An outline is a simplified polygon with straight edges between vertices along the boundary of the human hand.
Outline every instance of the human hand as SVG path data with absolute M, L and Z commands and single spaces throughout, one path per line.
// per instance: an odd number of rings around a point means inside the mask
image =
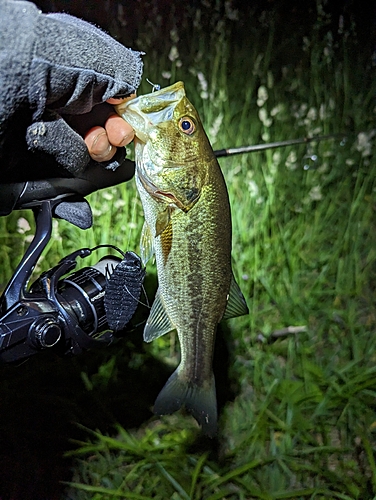
M 132 141 L 134 136 L 132 128 L 113 111 L 102 120 L 96 122 L 92 120 L 92 112 L 97 113 L 96 108 L 106 107 L 106 103 L 117 104 L 133 97 L 141 77 L 142 65 L 140 54 L 124 47 L 107 35 L 88 23 L 64 14 L 56 14 L 40 17 L 40 32 L 44 34 L 37 40 L 35 57 L 31 66 L 29 98 L 34 111 L 32 124 L 27 130 L 27 142 L 30 150 L 46 152 L 53 155 L 58 163 L 74 175 L 84 170 L 91 159 L 100 162 L 107 162 L 105 168 L 116 169 L 124 159 L 125 151 L 117 148 L 125 145 Z M 84 121 L 91 118 L 87 125 L 83 130 Z M 79 127 L 74 126 L 77 122 L 81 122 Z M 126 98 L 116 98 L 125 94 Z
M 116 148 L 128 145 L 134 139 L 134 132 L 132 127 L 125 120 L 115 113 L 109 116 L 103 126 L 95 126 L 91 128 L 85 133 L 84 138 L 89 153 L 92 159 L 99 162 L 107 161 L 111 160 L 116 153 Z M 110 104 L 120 104 L 134 98 L 137 94 L 132 94 L 130 97 L 121 99 L 110 98 L 106 101 Z

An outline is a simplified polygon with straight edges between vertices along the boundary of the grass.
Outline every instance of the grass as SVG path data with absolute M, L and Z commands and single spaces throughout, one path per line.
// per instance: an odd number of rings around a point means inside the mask
M 202 438 L 192 418 L 179 414 L 159 419 L 154 416 L 138 428 L 126 429 L 117 424 L 112 433 L 88 430 L 88 439 L 75 443 L 73 477 L 63 496 L 68 499 L 240 499 L 372 499 L 376 497 L 375 431 L 376 362 L 375 307 L 376 261 L 376 170 L 372 140 L 373 136 L 375 83 L 370 54 L 361 55 L 351 19 L 338 33 L 336 21 L 320 5 L 308 11 L 308 24 L 284 36 L 279 10 L 247 12 L 237 19 L 234 11 L 221 12 L 222 4 L 218 1 L 213 8 L 171 10 L 163 19 L 164 33 L 170 31 L 170 44 L 161 43 L 162 19 L 148 5 L 134 14 L 133 22 L 145 28 L 138 32 L 138 48 L 145 50 L 145 77 L 164 86 L 179 79 L 185 81 L 188 95 L 198 110 L 215 149 L 346 131 L 347 141 L 331 140 L 221 159 L 231 201 L 233 224 L 233 269 L 250 307 L 249 316 L 231 320 L 222 332 L 228 352 L 227 362 L 220 367 L 235 395 L 221 404 L 219 439 L 209 443 Z M 133 182 L 90 196 L 97 225 L 86 233 L 60 221 L 42 266 L 51 267 L 59 257 L 77 248 L 110 242 L 126 249 L 137 249 L 143 217 Z M 3 219 L 3 261 L 13 266 L 13 250 L 26 235 L 16 232 L 18 215 Z M 145 352 L 171 365 L 178 361 L 177 347 L 174 338 L 164 338 L 145 348 Z M 112 375 L 120 356 L 115 354 L 95 375 L 83 373 L 88 389 L 95 391 Z M 150 92 L 150 86 L 144 82 L 140 93 Z M 120 24 L 113 27 L 121 35 Z

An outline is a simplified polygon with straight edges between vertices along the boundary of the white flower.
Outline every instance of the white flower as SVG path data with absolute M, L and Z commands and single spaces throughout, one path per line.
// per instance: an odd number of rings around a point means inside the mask
M 320 173 L 324 173 L 328 171 L 329 170 L 329 166 L 328 162 L 323 162 L 317 169 L 318 172 Z
M 267 112 L 265 108 L 261 108 L 260 110 L 259 108 L 258 115 L 260 120 L 264 125 L 265 120 L 267 120 Z
M 258 88 L 257 97 L 257 104 L 260 108 L 261 107 L 264 105 L 268 98 L 268 92 L 266 87 L 262 85 Z
M 372 147 L 372 138 L 374 137 L 375 133 L 374 131 L 369 132 L 371 133 L 361 132 L 359 133 L 357 137 L 356 147 L 357 151 L 361 152 L 363 158 L 364 157 L 369 156 L 371 155 Z
M 271 175 L 264 175 L 264 179 L 266 184 L 269 185 L 273 184 L 274 180 L 274 177 Z
M 208 99 L 209 95 L 208 90 L 208 84 L 206 79 L 204 75 L 200 70 L 197 74 L 197 77 L 199 81 L 199 85 L 201 90 L 200 93 L 200 97 L 203 99 Z
M 233 9 L 231 1 L 226 1 L 225 4 L 225 10 L 226 16 L 229 20 L 236 21 L 239 19 L 239 13 L 237 9 Z
M 301 118 L 306 115 L 306 112 L 308 108 L 308 106 L 306 103 L 302 103 L 298 109 L 297 108 L 295 104 L 293 107 L 293 116 L 298 119 Z
M 319 111 L 319 116 L 320 120 L 324 120 L 328 118 L 330 115 L 327 110 L 327 108 L 325 104 L 323 102 L 320 106 Z
M 170 31 L 170 37 L 171 41 L 175 44 L 177 44 L 179 40 L 179 37 L 178 32 L 176 28 L 175 28 Z
M 259 189 L 256 183 L 252 178 L 248 183 L 248 190 L 252 199 L 257 197 L 259 193 Z
M 179 53 L 177 47 L 174 45 L 173 45 L 170 50 L 168 57 L 172 62 L 176 61 L 179 57 Z
M 62 241 L 62 237 L 59 232 L 59 226 L 57 218 L 52 221 L 52 228 L 53 240 L 61 243 Z M 41 259 L 39 259 L 39 264 L 41 263 Z M 43 255 L 42 256 L 43 258 Z
M 201 71 L 197 73 L 197 77 L 198 77 L 200 87 L 202 92 L 207 92 L 208 88 L 208 84 L 206 79 L 203 73 Z
M 320 126 L 318 126 L 316 127 L 310 131 L 310 133 L 312 136 L 319 135 L 322 133 L 322 127 Z
M 23 234 L 31 230 L 31 228 L 29 222 L 24 218 L 22 217 L 17 220 L 17 232 Z
M 223 115 L 221 112 L 215 119 L 210 127 L 209 126 L 208 134 L 211 142 L 213 142 L 215 141 L 223 121 Z
M 306 117 L 304 121 L 305 124 L 309 124 L 317 119 L 317 109 L 313 107 L 311 107 L 308 111 Z
M 272 108 L 271 112 L 270 110 L 270 114 L 273 118 L 275 116 L 283 110 L 283 105 L 281 104 L 279 104 Z
M 113 194 L 107 191 L 102 191 L 101 194 L 104 199 L 108 201 L 111 201 L 113 198 Z
M 288 170 L 295 170 L 297 167 L 297 156 L 295 151 L 291 151 L 288 156 L 286 160 L 285 165 Z
M 98 218 L 102 216 L 105 212 L 104 211 L 99 209 L 95 207 L 92 207 L 92 210 L 93 216 Z
M 308 51 L 308 50 L 310 46 L 310 41 L 308 37 L 303 37 L 303 49 L 304 51 Z
M 322 199 L 321 187 L 319 186 L 314 186 L 310 191 L 308 195 L 311 201 L 318 201 Z
M 277 172 L 276 171 L 276 165 L 279 165 L 281 158 L 281 152 L 279 151 L 275 151 L 273 154 L 272 158 L 273 160 L 273 173 Z
M 169 71 L 162 71 L 162 77 L 165 79 L 169 80 L 171 77 L 171 72 Z
M 118 198 L 114 203 L 114 207 L 115 209 L 119 209 L 123 208 L 126 204 L 125 200 L 121 198 Z
M 272 125 L 273 121 L 272 118 L 268 117 L 267 110 L 264 108 L 260 108 L 258 114 L 260 120 L 263 124 L 264 126 L 268 128 Z

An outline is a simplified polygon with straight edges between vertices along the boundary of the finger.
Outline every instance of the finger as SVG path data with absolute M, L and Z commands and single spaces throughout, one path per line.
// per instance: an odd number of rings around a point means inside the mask
M 134 132 L 132 127 L 124 119 L 117 115 L 113 113 L 107 120 L 105 124 L 105 129 L 107 133 L 108 139 L 111 144 L 117 147 L 121 147 L 125 146 L 131 142 L 134 138 Z
M 127 101 L 135 98 L 136 97 L 136 93 L 134 93 L 129 96 L 125 98 L 111 98 L 106 101 L 107 102 L 110 104 L 114 105 L 121 104 L 127 102 Z
M 89 151 L 90 156 L 96 161 L 101 162 L 110 160 L 114 156 L 116 152 L 116 147 L 110 143 L 107 134 L 106 130 L 102 127 L 97 126 L 90 129 L 85 135 L 84 139 Z

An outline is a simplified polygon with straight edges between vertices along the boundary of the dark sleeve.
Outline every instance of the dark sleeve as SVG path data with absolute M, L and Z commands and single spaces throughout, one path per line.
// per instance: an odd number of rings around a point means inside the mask
M 25 106 L 28 98 L 28 85 L 32 55 L 34 49 L 37 20 L 39 16 L 39 12 L 35 5 L 28 2 L 20 1 L 9 1 L 5 0 L 0 3 L 0 79 L 1 83 L 0 96 L 0 141 L 4 136 L 8 120 L 17 109 Z

